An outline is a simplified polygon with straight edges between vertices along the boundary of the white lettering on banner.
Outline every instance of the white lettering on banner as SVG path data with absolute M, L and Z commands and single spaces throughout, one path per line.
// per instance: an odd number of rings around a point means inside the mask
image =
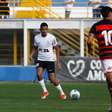
M 76 61 L 74 60 L 69 60 L 67 64 L 67 67 L 69 72 L 71 76 L 75 78 L 76 77 L 80 75 L 82 75 L 80 74 L 84 71 L 85 67 L 85 63 L 84 60 L 80 60 L 82 59 Z M 75 66 L 74 67 L 72 70 L 71 65 Z
M 96 80 L 102 81 L 103 80 L 104 82 L 105 79 L 104 74 L 101 70 L 99 71 L 94 70 L 90 70 L 88 74 L 87 80 L 90 81 L 98 81 Z
M 89 69 L 87 80 L 90 81 L 102 81 L 106 80 L 106 79 L 103 72 L 101 70 L 101 61 L 99 60 L 91 60 L 90 65 L 90 71 Z
M 93 70 L 97 69 L 98 70 L 102 69 L 101 68 L 101 61 L 99 60 L 92 60 L 90 64 L 90 68 Z

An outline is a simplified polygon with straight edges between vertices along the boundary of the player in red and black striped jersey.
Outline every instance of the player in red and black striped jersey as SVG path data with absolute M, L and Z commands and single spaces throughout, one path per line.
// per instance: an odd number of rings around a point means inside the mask
M 92 26 L 89 32 L 88 41 L 88 52 L 91 53 L 92 51 L 92 38 L 94 37 L 98 40 L 99 50 L 99 55 L 102 63 L 102 67 L 106 77 L 109 91 L 110 92 L 111 100 L 111 104 L 109 108 L 109 112 L 112 112 L 112 8 L 111 8 L 107 6 L 103 7 L 102 6 L 101 12 L 103 19 L 96 23 Z

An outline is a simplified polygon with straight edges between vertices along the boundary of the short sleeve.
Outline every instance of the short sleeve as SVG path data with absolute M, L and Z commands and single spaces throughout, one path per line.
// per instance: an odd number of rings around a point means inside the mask
M 55 36 L 53 36 L 53 40 L 52 45 L 55 46 L 57 45 L 57 41 Z
M 91 28 L 89 32 L 90 33 L 94 34 L 95 36 L 96 34 L 96 25 L 94 24 Z
M 36 37 L 34 37 L 34 47 L 38 47 L 38 45 L 36 41 Z

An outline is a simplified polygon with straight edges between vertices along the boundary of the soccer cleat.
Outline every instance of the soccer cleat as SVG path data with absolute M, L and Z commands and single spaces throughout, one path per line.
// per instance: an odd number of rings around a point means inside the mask
M 58 97 L 62 100 L 66 100 L 67 96 L 64 94 L 62 94 Z
M 108 109 L 108 112 L 112 112 L 112 106 L 110 105 Z
M 47 90 L 46 92 L 43 92 L 41 96 L 41 99 L 46 99 L 49 94 Z
M 108 112 L 112 112 L 112 110 L 108 110 Z
M 108 112 L 112 112 L 112 109 L 110 108 L 109 107 Z

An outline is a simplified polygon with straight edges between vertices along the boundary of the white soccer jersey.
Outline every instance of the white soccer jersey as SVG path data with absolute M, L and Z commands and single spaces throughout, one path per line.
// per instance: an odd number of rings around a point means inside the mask
M 35 36 L 34 41 L 34 46 L 37 47 L 38 47 L 38 55 L 37 59 L 43 61 L 54 61 L 53 47 L 57 45 L 57 42 L 55 36 L 51 35 L 53 34 L 48 33 L 46 37 L 42 37 L 41 34 Z

